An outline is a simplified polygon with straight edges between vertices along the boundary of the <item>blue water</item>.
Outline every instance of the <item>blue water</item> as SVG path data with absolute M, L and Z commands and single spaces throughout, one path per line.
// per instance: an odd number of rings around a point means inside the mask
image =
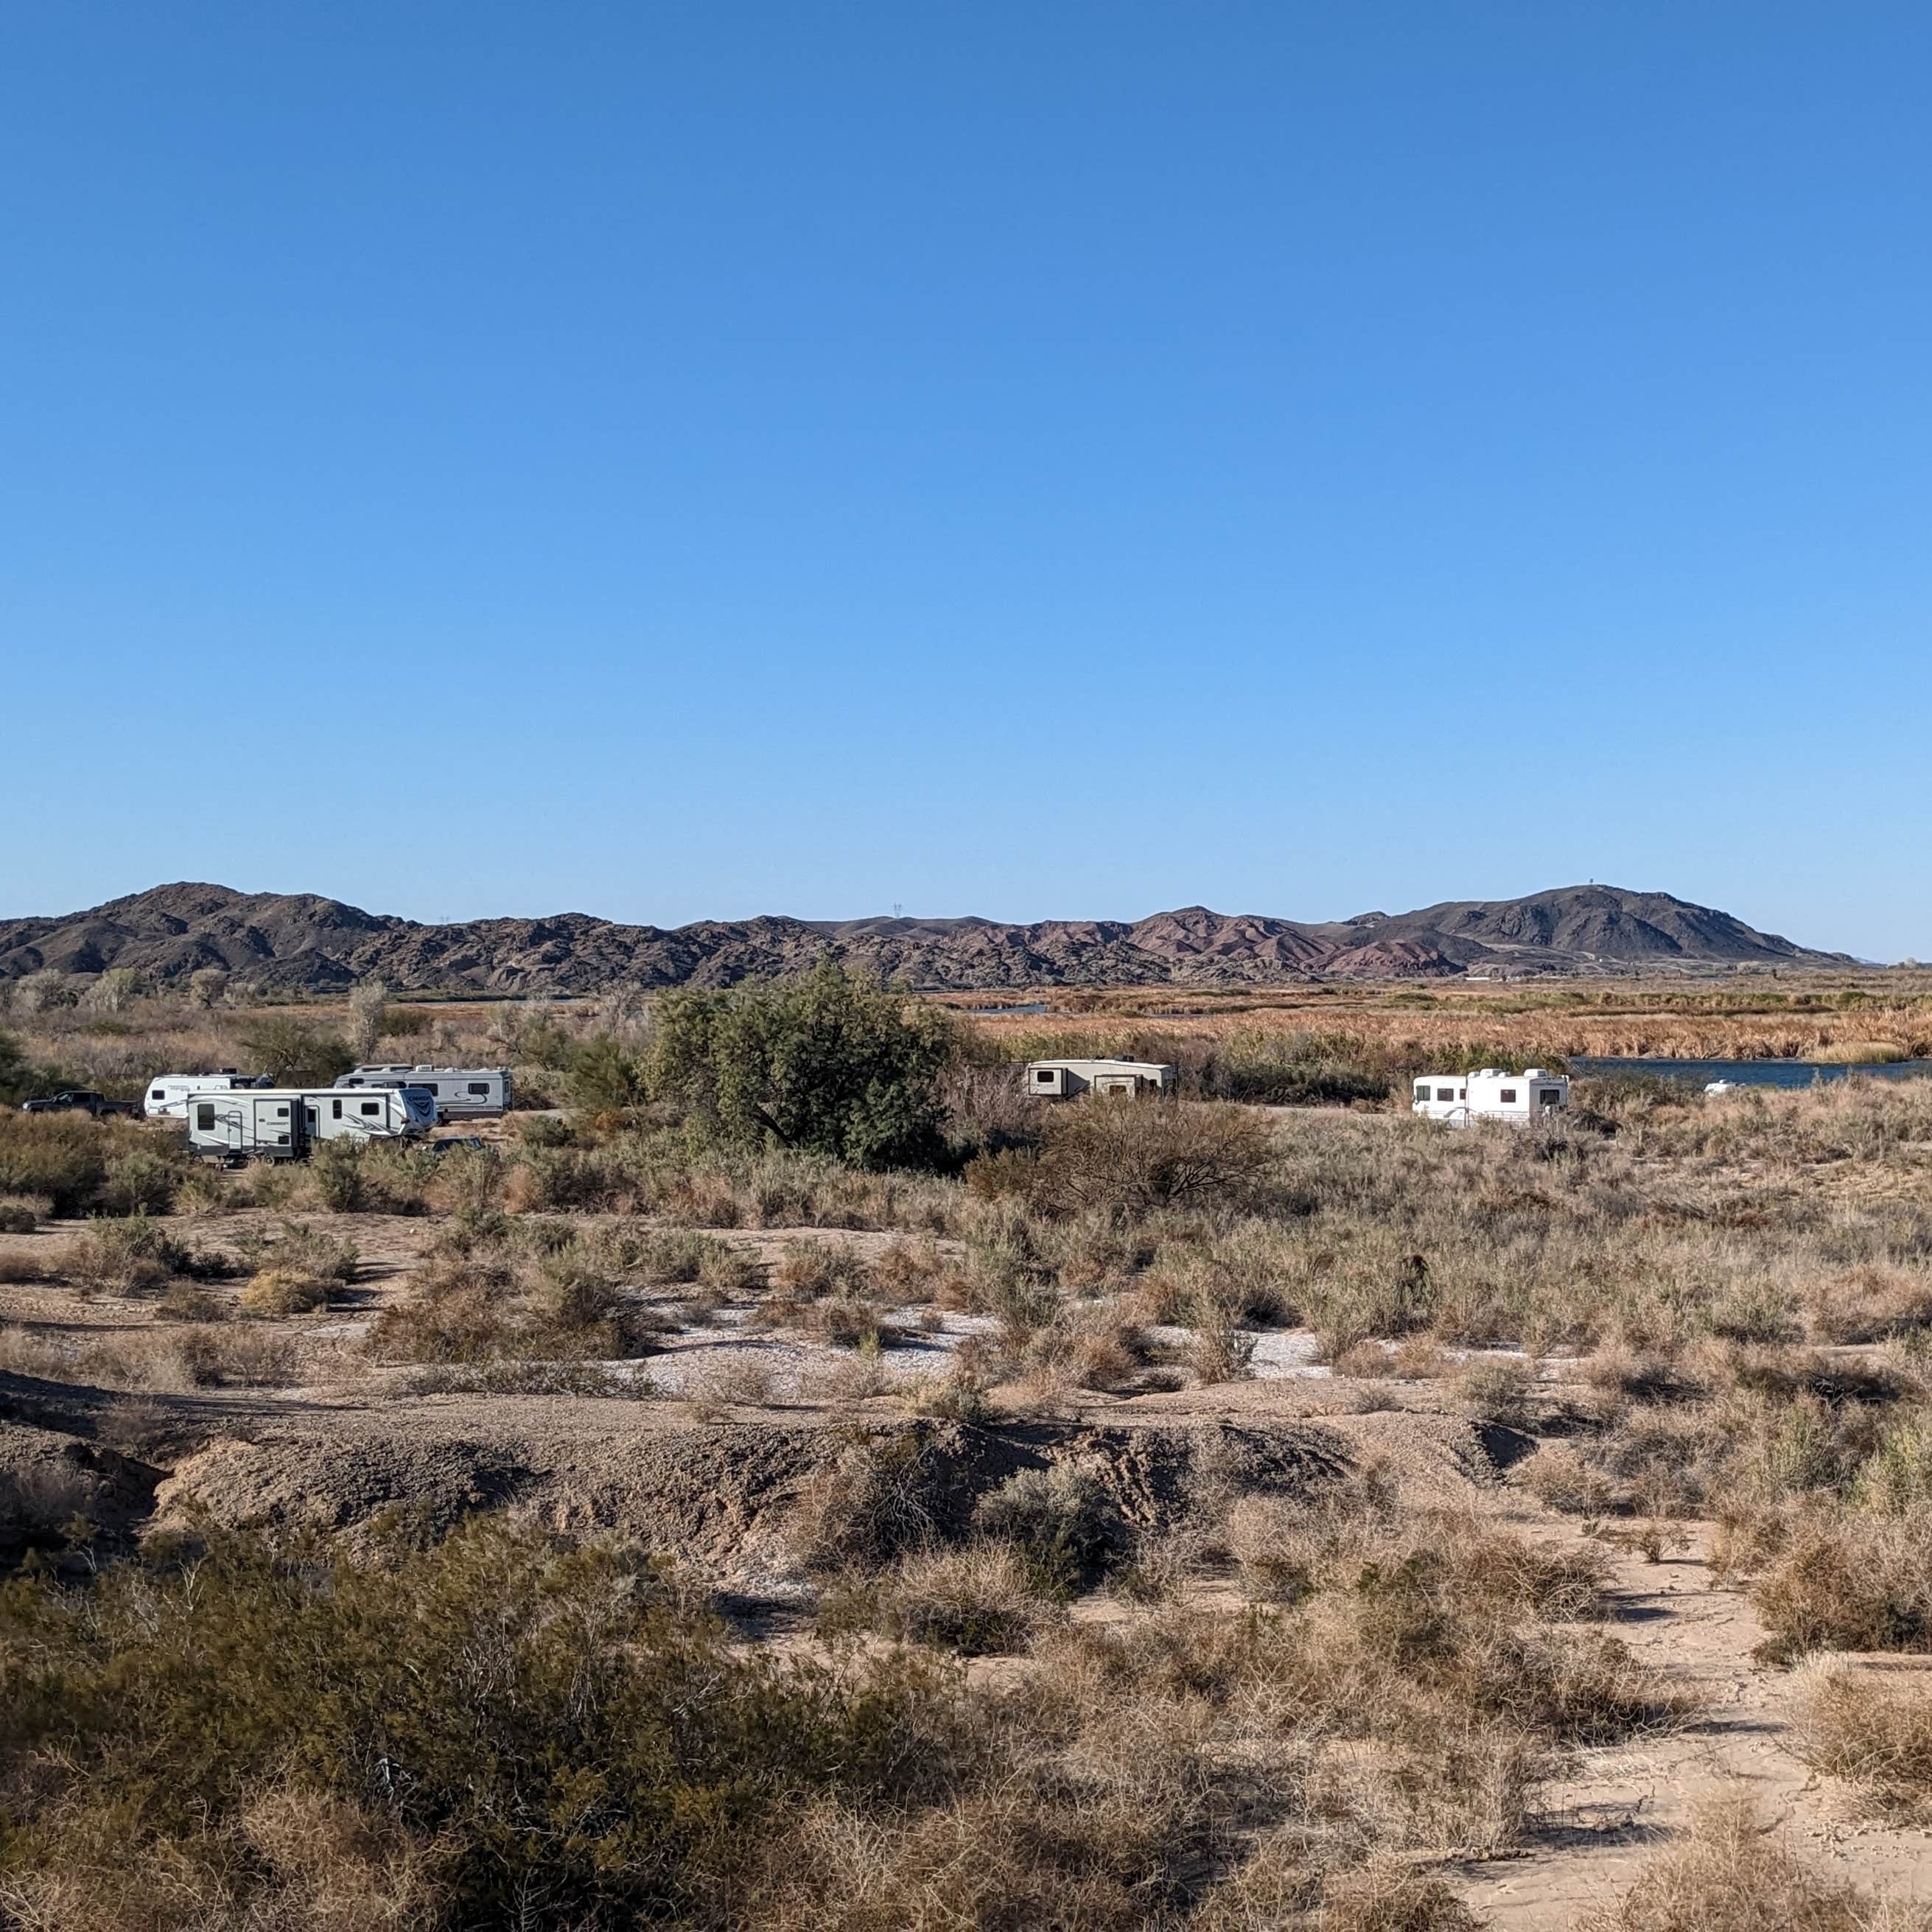
M 1049 1010 L 1045 1002 L 999 1006 L 975 1006 L 967 1010 L 969 1014 L 976 1016 L 995 1016 L 1013 1014 L 1043 1013 Z
M 1904 1078 L 1932 1075 L 1932 1059 L 1917 1059 L 1886 1064 L 1849 1066 L 1823 1064 L 1790 1060 L 1690 1060 L 1662 1058 L 1600 1058 L 1569 1056 L 1564 1063 L 1571 1075 L 1583 1077 L 1630 1075 L 1662 1077 L 1703 1086 L 1721 1078 L 1735 1085 L 1792 1088 L 1808 1087 L 1816 1080 L 1837 1080 L 1854 1072 L 1882 1078 Z

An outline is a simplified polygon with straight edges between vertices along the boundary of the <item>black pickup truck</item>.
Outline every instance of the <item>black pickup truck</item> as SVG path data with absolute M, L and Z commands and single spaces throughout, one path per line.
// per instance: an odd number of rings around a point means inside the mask
M 139 1112 L 137 1103 L 108 1099 L 93 1090 L 63 1089 L 51 1094 L 29 1099 L 23 1102 L 21 1111 L 29 1113 L 77 1111 L 86 1112 L 98 1119 L 112 1115 L 134 1116 Z

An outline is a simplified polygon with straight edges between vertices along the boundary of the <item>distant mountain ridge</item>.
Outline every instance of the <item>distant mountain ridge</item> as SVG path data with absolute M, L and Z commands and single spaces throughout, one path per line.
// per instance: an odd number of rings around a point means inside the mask
M 1051 920 L 1020 926 L 976 918 L 872 918 L 825 922 L 775 916 L 671 928 L 616 924 L 582 913 L 427 925 L 312 895 L 244 894 L 218 885 L 177 883 L 65 916 L 0 920 L 0 980 L 44 969 L 85 974 L 127 966 L 164 985 L 206 967 L 227 969 L 240 984 L 264 992 L 334 991 L 374 977 L 400 991 L 538 994 L 729 984 L 808 970 L 823 955 L 931 990 L 1000 991 L 1070 985 L 1280 983 L 1324 976 L 1433 979 L 1477 971 L 1608 973 L 1658 967 L 1823 966 L 1853 964 L 1850 955 L 1810 950 L 1670 895 L 1596 886 L 1564 888 L 1502 902 L 1449 902 L 1409 913 L 1315 923 L 1188 908 L 1133 921 Z

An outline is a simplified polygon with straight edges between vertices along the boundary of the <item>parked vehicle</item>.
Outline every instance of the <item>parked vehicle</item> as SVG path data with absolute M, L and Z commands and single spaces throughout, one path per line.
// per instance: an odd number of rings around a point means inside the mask
M 1479 1120 L 1498 1120 L 1518 1124 L 1561 1114 L 1569 1107 L 1570 1083 L 1568 1077 L 1534 1067 L 1520 1075 L 1494 1069 L 1484 1069 L 1474 1072 L 1424 1076 L 1414 1081 L 1412 1112 L 1454 1126 L 1467 1126 Z
M 444 1120 L 500 1116 L 512 1104 L 512 1076 L 508 1069 L 469 1069 L 418 1064 L 387 1064 L 358 1066 L 335 1081 L 338 1088 L 378 1088 L 425 1087 L 436 1102 L 440 1118 Z
M 1024 1068 L 1022 1090 L 1029 1097 L 1046 1100 L 1069 1099 L 1089 1093 L 1112 1097 L 1167 1094 L 1174 1089 L 1177 1070 L 1173 1065 L 1116 1058 L 1063 1058 L 1028 1062 Z
M 97 1119 L 110 1116 L 134 1116 L 140 1112 L 136 1103 L 110 1099 L 92 1090 L 65 1088 L 48 1095 L 31 1098 L 22 1103 L 22 1111 L 30 1114 L 70 1111 L 86 1112 Z
M 305 1158 L 315 1144 L 330 1139 L 403 1139 L 425 1134 L 435 1124 L 435 1102 L 426 1092 L 415 1089 L 390 1090 L 364 1094 L 344 1094 L 336 1090 L 264 1090 L 243 1088 L 197 1093 L 188 1099 L 188 1145 L 197 1155 L 231 1164 L 247 1160 L 297 1160 Z
M 148 1118 L 187 1118 L 188 1099 L 192 1094 L 257 1086 L 259 1083 L 253 1076 L 243 1076 L 230 1067 L 215 1072 L 195 1074 L 174 1073 L 157 1076 L 148 1085 L 142 1108 Z

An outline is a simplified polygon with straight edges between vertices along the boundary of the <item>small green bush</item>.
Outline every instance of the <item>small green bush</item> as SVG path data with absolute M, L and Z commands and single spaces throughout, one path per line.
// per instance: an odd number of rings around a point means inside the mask
M 72 1216 L 84 1211 L 93 1202 L 106 1177 L 110 1139 L 100 1125 L 82 1114 L 69 1113 L 29 1114 L 0 1112 L 0 1194 L 45 1196 L 58 1216 Z
M 1124 1554 L 1127 1539 L 1124 1523 L 1103 1490 L 1092 1476 L 1067 1463 L 1056 1463 L 1046 1468 L 1022 1470 L 980 1498 L 974 1511 L 974 1525 L 983 1536 L 1012 1547 L 1024 1561 L 1039 1592 L 1064 1600 L 1085 1588 Z

